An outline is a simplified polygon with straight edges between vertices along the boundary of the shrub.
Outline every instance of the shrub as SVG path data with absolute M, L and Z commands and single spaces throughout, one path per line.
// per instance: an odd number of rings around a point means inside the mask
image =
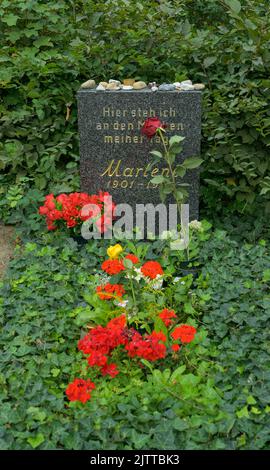
M 1 3 L 0 11 L 2 23 L 0 63 L 1 67 L 1 126 L 0 167 L 2 171 L 0 193 L 4 195 L 3 204 L 11 209 L 10 197 L 14 202 L 31 187 L 56 193 L 77 190 L 80 185 L 77 168 L 79 155 L 77 130 L 75 93 L 81 82 L 90 77 L 97 79 L 134 77 L 146 80 L 171 81 L 188 78 L 206 83 L 204 102 L 202 155 L 204 160 L 203 193 L 205 201 L 211 208 L 221 209 L 225 202 L 231 201 L 231 209 L 246 210 L 260 200 L 269 207 L 269 112 L 267 103 L 269 98 L 269 13 L 265 11 L 265 2 L 250 0 L 213 0 L 209 2 L 189 0 L 150 1 L 146 3 L 135 1 L 63 1 L 17 1 L 6 0 Z M 8 210 L 3 215 L 8 216 Z

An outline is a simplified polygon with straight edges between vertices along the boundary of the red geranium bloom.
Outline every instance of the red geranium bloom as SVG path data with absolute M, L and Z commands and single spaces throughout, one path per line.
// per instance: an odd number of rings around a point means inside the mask
M 166 341 L 167 339 L 165 334 L 163 332 L 159 331 L 160 332 L 153 331 L 149 336 L 159 341 L 167 342 Z
M 141 267 L 141 271 L 144 275 L 144 276 L 152 278 L 150 279 L 154 279 L 158 276 L 156 275 L 161 275 L 164 273 L 162 268 L 160 264 L 156 261 L 148 261 Z
M 118 259 L 112 260 L 108 259 L 103 262 L 101 266 L 102 270 L 109 274 L 110 275 L 114 275 L 120 273 L 120 272 L 125 270 L 123 263 L 121 260 L 116 260 Z
M 96 351 L 92 351 L 90 355 L 87 360 L 90 367 L 96 366 L 103 367 L 107 362 L 107 358 L 102 352 Z
M 114 318 L 108 322 L 107 327 L 107 328 L 111 328 L 115 329 L 124 328 L 126 325 L 126 316 L 123 314 L 119 316 Z
M 119 284 L 114 284 L 106 283 L 108 284 L 101 286 L 96 287 L 96 291 L 100 299 L 104 300 L 108 300 L 121 297 L 125 294 L 125 290 L 123 286 Z
M 91 393 L 90 395 L 91 390 L 95 389 L 95 384 L 89 380 L 87 380 L 76 378 L 72 383 L 67 386 L 66 390 L 66 394 L 69 400 L 72 401 L 81 401 L 83 404 L 91 398 Z
M 39 214 L 45 216 L 48 229 L 53 230 L 59 227 L 59 224 L 55 224 L 55 222 L 60 220 L 65 223 L 67 228 L 73 228 L 89 219 L 93 219 L 93 222 L 100 232 L 104 232 L 111 224 L 115 207 L 115 205 L 112 201 L 109 193 L 100 193 L 97 195 L 89 195 L 86 193 L 78 193 L 62 194 L 56 197 L 52 194 L 46 195 L 44 205 L 39 208 Z
M 150 335 L 145 335 L 143 338 L 139 333 L 135 332 L 133 336 L 131 341 L 124 347 L 128 352 L 129 357 L 133 357 L 137 356 L 150 361 L 154 361 L 166 357 L 166 346 L 159 341 L 166 341 L 166 336 L 161 332 L 154 332 Z
M 178 352 L 180 350 L 180 346 L 177 344 L 173 344 L 171 347 L 171 348 L 174 352 Z
M 104 376 L 107 375 L 111 375 L 109 376 L 114 377 L 119 374 L 119 372 L 117 368 L 116 364 L 110 363 L 112 364 L 105 364 L 105 366 L 103 366 L 101 370 L 101 374 Z
M 139 261 L 138 257 L 133 254 L 127 254 L 125 257 L 125 258 L 130 260 L 130 262 L 131 260 L 133 264 L 135 264 L 139 263 Z
M 141 131 L 144 135 L 150 139 L 156 134 L 158 128 L 160 128 L 164 129 L 168 126 L 166 124 L 162 123 L 158 117 L 153 117 L 146 119 L 146 120 L 141 130 Z
M 174 322 L 170 319 L 174 318 L 177 318 L 177 315 L 176 315 L 174 310 L 164 309 L 163 309 L 159 316 L 167 328 L 168 327 Z
M 195 335 L 197 331 L 193 326 L 187 325 L 182 325 L 180 326 L 175 328 L 175 330 L 171 333 L 171 337 L 175 340 L 180 339 L 182 343 L 189 343 L 193 340 Z

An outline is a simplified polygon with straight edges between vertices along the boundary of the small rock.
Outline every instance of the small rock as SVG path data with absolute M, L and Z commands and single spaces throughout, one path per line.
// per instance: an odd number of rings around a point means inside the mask
M 180 85 L 180 86 L 185 85 L 192 85 L 192 81 L 190 80 L 185 80 L 181 82 Z
M 180 82 L 176 82 L 172 84 L 177 88 L 180 88 L 181 87 L 181 83 Z
M 175 86 L 172 84 L 168 84 L 164 83 L 166 84 L 161 84 L 158 89 L 160 91 L 173 91 L 175 90 Z
M 102 86 L 105 88 L 107 88 L 108 84 L 108 82 L 105 82 L 103 81 L 98 84 Z
M 133 85 L 133 87 L 136 91 L 137 90 L 143 89 L 148 87 L 147 86 L 146 83 L 142 81 L 137 81 L 139 82 L 135 82 Z
M 186 83 L 184 84 L 182 81 L 181 86 L 181 90 L 184 91 L 194 90 L 194 85 Z
M 106 89 L 101 83 L 97 86 L 96 91 L 105 91 Z
M 152 92 L 154 92 L 158 90 L 158 87 L 156 86 L 152 86 L 151 89 Z
M 122 83 L 118 80 L 110 79 L 109 82 L 109 84 L 112 84 L 113 83 L 117 85 L 118 86 L 122 85 L 120 84 Z
M 95 80 L 91 79 L 85 82 L 81 85 L 81 88 L 92 89 L 96 87 L 96 83 Z
M 134 82 L 135 84 L 135 79 L 124 79 L 123 81 L 123 85 L 126 86 L 133 86 Z
M 205 89 L 205 85 L 201 83 L 197 83 L 193 85 L 195 90 L 201 90 Z
M 115 91 L 120 89 L 120 87 L 117 83 L 113 82 L 111 82 L 107 85 L 106 90 L 113 90 Z
M 133 86 L 129 85 L 123 85 L 122 88 L 124 90 L 132 90 L 133 88 Z

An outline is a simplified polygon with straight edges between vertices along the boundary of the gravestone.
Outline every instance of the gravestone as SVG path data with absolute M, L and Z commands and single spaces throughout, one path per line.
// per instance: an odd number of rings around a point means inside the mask
M 198 156 L 200 152 L 201 124 L 201 91 L 161 91 L 153 92 L 149 89 L 126 91 L 98 91 L 90 89 L 80 89 L 78 93 L 78 108 L 80 143 L 81 189 L 90 193 L 94 193 L 100 190 L 109 192 L 116 204 L 127 203 L 131 205 L 151 203 L 155 205 L 160 203 L 159 190 L 149 181 L 155 176 L 162 173 L 163 169 L 156 165 L 150 169 L 150 164 L 153 158 L 149 152 L 153 150 L 163 150 L 159 136 L 154 136 L 151 140 L 141 134 L 141 128 L 147 117 L 159 117 L 161 121 L 168 124 L 166 131 L 165 138 L 175 135 L 181 135 L 185 137 L 182 155 L 177 157 L 180 163 L 187 157 Z M 198 219 L 199 203 L 199 169 L 189 170 L 183 181 L 189 183 L 189 206 L 190 220 Z

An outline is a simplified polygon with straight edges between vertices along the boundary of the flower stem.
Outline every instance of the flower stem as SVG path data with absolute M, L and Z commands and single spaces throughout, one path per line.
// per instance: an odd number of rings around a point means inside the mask
M 132 295 L 135 308 L 137 308 L 137 304 L 136 299 L 134 288 L 133 281 L 131 275 L 130 276 L 130 284 Z
M 176 201 L 178 211 L 180 219 L 180 224 L 181 222 L 181 201 L 178 199 L 177 194 L 177 188 L 175 176 L 171 163 L 169 159 L 169 151 L 166 144 L 164 137 L 163 132 L 160 128 L 157 130 L 161 138 L 161 139 L 165 152 L 164 156 L 171 176 L 171 181 L 173 185 L 173 194 Z

